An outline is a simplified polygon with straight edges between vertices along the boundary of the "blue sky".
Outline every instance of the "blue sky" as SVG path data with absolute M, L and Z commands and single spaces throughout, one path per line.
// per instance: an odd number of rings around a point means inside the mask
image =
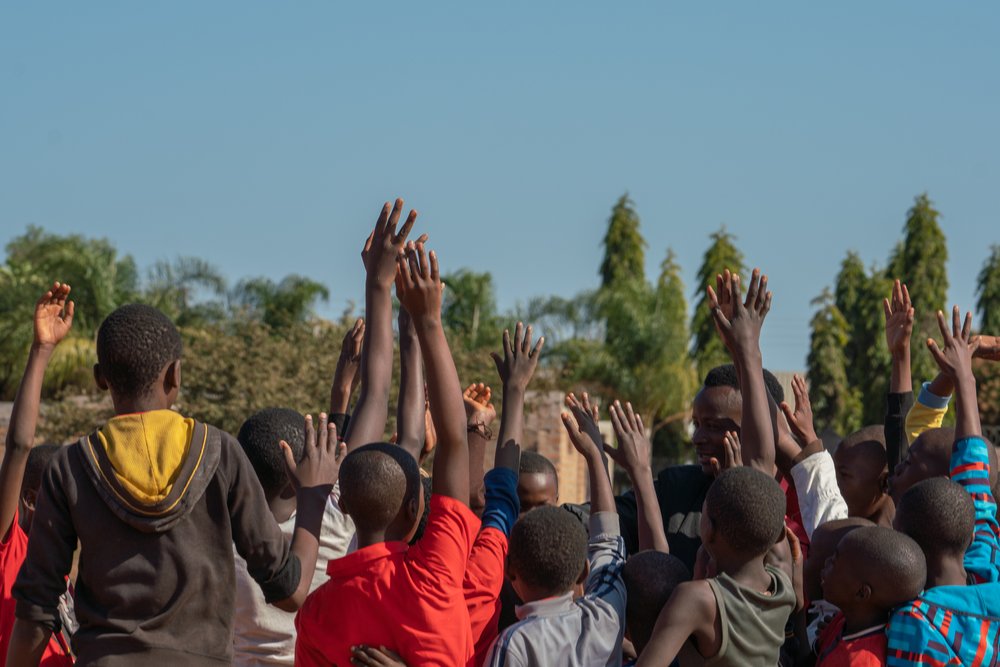
M 32 225 L 111 238 L 142 265 L 183 254 L 206 257 L 231 277 L 303 273 L 329 284 L 333 297 L 323 312 L 337 314 L 351 301 L 362 303 L 363 277 L 358 252 L 382 202 L 399 194 L 422 212 L 419 222 L 448 270 L 465 266 L 494 273 L 501 307 L 547 292 L 568 295 L 596 285 L 602 237 L 611 204 L 626 189 L 636 202 L 649 248 L 646 265 L 652 278 L 669 245 L 679 254 L 689 293 L 709 234 L 725 223 L 750 261 L 766 268 L 777 297 L 764 337 L 765 364 L 778 370 L 804 367 L 811 299 L 831 282 L 847 249 L 857 249 L 866 262 L 885 263 L 914 196 L 926 189 L 940 210 L 949 245 L 950 298 L 971 308 L 976 274 L 1000 231 L 996 195 L 1000 177 L 999 4 L 885 1 L 876 3 L 633 3 L 579 2 L 436 3 L 218 2 L 7 3 L 0 11 L 0 241 Z

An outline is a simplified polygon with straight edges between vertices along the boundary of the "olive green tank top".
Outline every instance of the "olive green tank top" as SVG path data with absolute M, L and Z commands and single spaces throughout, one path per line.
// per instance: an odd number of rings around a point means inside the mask
M 723 574 L 708 580 L 717 601 L 721 626 L 722 639 L 720 649 L 716 656 L 707 659 L 701 656 L 692 641 L 686 642 L 679 655 L 681 667 L 697 667 L 702 665 L 716 667 L 775 667 L 778 663 L 780 649 L 785 639 L 785 626 L 796 602 L 794 589 L 785 572 L 766 564 L 765 568 L 771 577 L 771 584 L 767 592 L 763 593 L 740 586 L 729 575 Z

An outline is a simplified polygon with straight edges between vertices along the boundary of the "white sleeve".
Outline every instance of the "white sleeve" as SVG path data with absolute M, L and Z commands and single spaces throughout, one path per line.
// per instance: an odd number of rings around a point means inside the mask
M 837 484 L 835 467 L 829 452 L 823 451 L 812 455 L 792 467 L 791 474 L 798 498 L 803 527 L 810 538 L 817 527 L 828 521 L 847 518 L 848 509 Z

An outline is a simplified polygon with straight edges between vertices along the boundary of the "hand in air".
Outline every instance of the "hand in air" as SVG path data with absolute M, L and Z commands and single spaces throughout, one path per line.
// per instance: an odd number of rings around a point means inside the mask
M 912 306 L 907 286 L 896 279 L 894 283 L 891 301 L 887 298 L 883 300 L 883 307 L 886 319 L 885 330 L 887 345 L 891 355 L 902 355 L 908 352 L 914 321 L 915 311 Z
M 651 444 L 645 433 L 644 425 L 641 416 L 633 411 L 631 403 L 626 403 L 624 407 L 619 401 L 614 401 L 609 411 L 618 444 L 617 448 L 604 444 L 604 450 L 608 456 L 632 475 L 633 472 L 648 469 L 651 464 Z
M 745 300 L 741 300 L 740 275 L 732 275 L 727 297 L 720 297 L 710 285 L 707 289 L 709 302 L 716 325 L 725 345 L 732 355 L 747 354 L 759 348 L 760 333 L 765 318 L 771 307 L 772 293 L 767 290 L 768 280 L 766 275 L 762 276 L 759 269 L 754 269 L 748 288 Z M 731 315 L 727 316 L 726 310 L 731 310 Z M 726 292 L 724 283 L 721 292 Z
M 582 400 L 578 400 L 572 392 L 565 397 L 565 402 L 569 412 L 562 412 L 562 420 L 572 443 L 579 453 L 586 457 L 595 456 L 603 457 L 603 439 L 598 426 L 599 416 L 599 410 L 596 403 L 592 404 L 587 393 L 582 393 Z
M 544 337 L 539 337 L 536 344 L 532 348 L 532 328 L 529 324 L 525 330 L 523 323 L 518 321 L 512 341 L 509 330 L 505 330 L 503 336 L 503 357 L 495 352 L 491 353 L 501 380 L 504 385 L 505 389 L 525 390 L 536 369 L 542 348 L 544 344 Z
M 402 199 L 396 199 L 394 204 L 385 203 L 377 220 L 375 227 L 367 239 L 362 252 L 362 258 L 369 280 L 374 280 L 377 284 L 388 286 L 393 282 L 396 272 L 396 258 L 402 249 L 418 215 L 414 209 L 410 211 L 402 227 L 397 234 L 396 229 L 401 215 L 404 203 Z
M 54 347 L 66 337 L 71 329 L 75 308 L 74 302 L 67 299 L 71 289 L 69 285 L 55 282 L 50 290 L 45 293 L 36 303 L 34 315 L 34 344 L 41 347 Z
M 318 434 L 313 426 L 313 421 L 310 415 L 305 416 L 305 442 L 302 459 L 296 463 L 290 445 L 285 441 L 280 442 L 289 478 L 296 490 L 304 488 L 332 485 L 337 481 L 341 464 L 346 454 L 346 444 L 338 441 L 336 426 L 328 421 L 325 412 L 319 415 Z
M 812 409 L 807 387 L 804 378 L 795 374 L 791 383 L 795 406 L 793 410 L 786 401 L 782 401 L 780 406 L 793 436 L 800 447 L 804 448 L 818 439 L 814 426 Z
M 960 377 L 970 377 L 972 373 L 972 359 L 980 343 L 972 337 L 972 312 L 967 313 L 963 324 L 959 308 L 956 304 L 953 309 L 951 330 L 948 329 L 944 313 L 938 310 L 937 316 L 938 322 L 944 341 L 942 348 L 932 339 L 927 339 L 927 346 L 940 369 L 942 373 L 955 381 Z

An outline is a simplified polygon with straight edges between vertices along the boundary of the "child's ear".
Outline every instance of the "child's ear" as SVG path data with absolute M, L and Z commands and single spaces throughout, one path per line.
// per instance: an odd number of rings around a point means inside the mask
M 171 363 L 167 368 L 164 377 L 164 393 L 168 394 L 179 389 L 181 385 L 181 360 L 179 359 Z
M 863 583 L 857 592 L 856 597 L 860 600 L 866 600 L 872 597 L 872 589 L 870 585 L 866 583 Z
M 105 391 L 109 391 L 109 386 L 100 368 L 100 364 L 94 364 L 93 369 L 93 373 L 95 382 L 100 390 Z
M 879 483 L 880 489 L 883 495 L 889 495 L 889 484 L 888 486 L 889 472 L 884 470 L 879 477 Z
M 415 497 L 408 500 L 407 507 L 408 519 L 415 524 L 420 519 L 421 515 L 419 497 Z
M 576 583 L 580 585 L 584 585 L 588 578 L 590 573 L 590 565 L 589 560 L 585 560 L 581 573 L 576 582 Z
M 22 493 L 21 500 L 25 507 L 29 511 L 34 512 L 37 500 L 37 490 L 27 490 Z

